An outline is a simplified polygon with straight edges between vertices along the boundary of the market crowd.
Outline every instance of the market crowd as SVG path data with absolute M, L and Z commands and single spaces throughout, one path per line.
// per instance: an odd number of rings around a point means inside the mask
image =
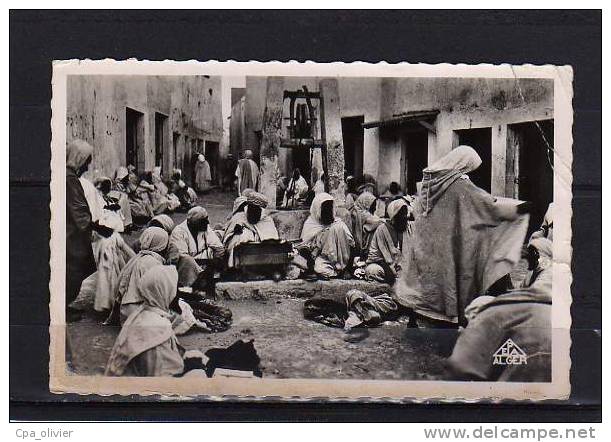
M 425 169 L 416 196 L 405 195 L 396 182 L 380 195 L 374 177 L 345 177 L 345 202 L 340 205 L 326 190 L 326 177 L 313 169 L 309 184 L 297 168 L 282 184 L 278 204 L 287 209 L 305 205 L 310 210 L 298 241 L 292 241 L 288 262 L 274 279 L 359 279 L 387 284 L 389 293 L 376 297 L 351 289 L 340 311 L 324 308 L 322 303 L 306 302 L 304 316 L 331 325 L 351 328 L 373 326 L 405 312 L 411 327 L 439 327 L 460 328 L 459 337 L 446 366 L 448 379 L 541 381 L 549 379 L 551 360 L 551 290 L 553 215 L 551 203 L 541 228 L 526 239 L 530 203 L 502 202 L 473 184 L 468 175 L 481 165 L 481 159 L 471 146 L 459 146 Z M 165 180 L 160 166 L 139 176 L 133 166 L 119 167 L 113 177 L 98 177 L 92 182 L 83 177 L 91 162 L 94 148 L 80 139 L 67 145 L 66 164 L 66 320 L 75 321 L 80 313 L 69 306 L 91 280 L 95 310 L 103 321 L 122 325 L 107 366 L 107 375 L 160 376 L 184 373 L 184 351 L 176 337 L 195 325 L 206 329 L 184 302 L 175 308 L 180 287 L 204 294 L 213 289 L 215 280 L 235 277 L 238 270 L 240 244 L 280 240 L 277 226 L 270 215 L 266 196 L 258 192 L 259 168 L 247 150 L 234 168 L 238 194 L 227 222 L 212 226 L 205 207 L 197 205 L 197 193 L 207 191 L 211 185 L 210 167 L 202 155 L 198 160 L 192 188 L 177 169 Z M 532 356 L 525 365 L 494 366 L 491 355 L 509 338 Z M 515 287 L 509 275 L 523 256 L 528 260 L 528 275 Z M 135 247 L 128 246 L 121 234 L 143 228 Z M 186 220 L 176 226 L 169 214 L 175 211 L 186 211 Z

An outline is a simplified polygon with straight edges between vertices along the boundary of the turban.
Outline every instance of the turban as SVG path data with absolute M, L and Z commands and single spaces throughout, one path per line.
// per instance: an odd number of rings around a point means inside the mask
M 101 176 L 97 178 L 94 183 L 96 187 L 98 187 L 105 182 L 111 182 L 110 178 L 109 178 L 105 176 Z
M 141 249 L 156 252 L 160 252 L 164 251 L 167 247 L 169 239 L 168 233 L 162 228 L 158 227 L 149 227 L 144 230 L 139 239 L 140 243 Z
M 408 205 L 412 205 L 413 201 L 414 203 L 414 198 L 410 195 L 403 195 L 400 197 L 406 201 Z
M 129 175 L 128 169 L 126 167 L 122 166 L 118 168 L 115 173 L 115 177 L 117 180 L 121 180 L 123 179 Z
M 86 162 L 88 158 L 92 156 L 93 152 L 93 148 L 90 144 L 83 140 L 78 139 L 71 142 L 67 145 L 66 156 L 66 166 L 74 169 L 75 170 L 80 169 Z
M 207 219 L 208 215 L 207 210 L 200 206 L 196 206 L 192 208 L 187 212 L 187 221 L 191 221 L 194 222 L 199 221 L 203 219 Z
M 234 215 L 239 212 L 243 207 L 247 200 L 246 196 L 239 196 L 239 197 L 235 199 L 233 206 L 232 215 Z
M 268 206 L 269 202 L 265 195 L 255 191 L 251 191 L 253 192 L 249 192 L 246 196 L 248 204 L 253 204 L 258 206 L 262 208 L 266 208 Z
M 538 237 L 531 240 L 528 245 L 534 247 L 539 251 L 540 255 L 548 258 L 552 258 L 553 254 L 553 248 L 552 250 L 553 243 L 548 238 L 542 237 Z
M 162 175 L 161 170 L 163 169 L 159 166 L 155 166 L 151 174 L 154 181 L 161 181 Z
M 165 214 L 155 215 L 151 220 L 151 222 L 155 221 L 159 223 L 166 232 L 171 233 L 174 227 L 174 222 L 171 217 Z
M 391 220 L 398 212 L 399 212 L 402 207 L 408 207 L 408 205 L 406 201 L 402 198 L 397 198 L 399 199 L 394 200 L 388 204 L 387 209 L 388 215 Z
M 357 188 L 357 192 L 361 193 L 362 192 L 370 192 L 370 193 L 376 190 L 376 185 L 373 183 L 364 183 Z
M 359 195 L 360 196 L 356 199 L 355 206 L 358 209 L 368 211 L 376 200 L 376 197 L 370 192 L 366 191 Z

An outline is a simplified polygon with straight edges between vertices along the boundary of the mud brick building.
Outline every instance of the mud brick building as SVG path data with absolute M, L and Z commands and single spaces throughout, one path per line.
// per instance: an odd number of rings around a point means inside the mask
M 540 221 L 548 204 L 553 198 L 553 154 L 549 154 L 543 136 L 553 147 L 553 81 L 544 79 L 486 78 L 357 78 L 341 77 L 336 80 L 341 123 L 338 128 L 340 144 L 332 147 L 343 151 L 343 166 L 347 173 L 356 176 L 369 174 L 377 178 L 380 193 L 394 180 L 410 193 L 416 193 L 416 183 L 422 179 L 422 169 L 460 144 L 469 144 L 477 150 L 482 159 L 482 166 L 471 177 L 474 182 L 494 195 L 524 199 L 535 202 L 534 223 Z M 265 113 L 270 101 L 270 83 L 267 77 L 246 77 L 246 91 L 239 90 L 240 99 L 231 128 L 231 139 L 241 140 L 230 147 L 235 155 L 247 147 L 255 151 L 255 158 L 261 160 L 265 129 Z M 280 174 L 287 176 L 297 166 L 307 178 L 311 166 L 317 162 L 317 153 L 311 155 L 308 149 L 278 149 L 277 165 Z M 274 77 L 276 87 L 288 91 L 300 90 L 305 85 L 310 92 L 319 92 L 322 79 L 311 77 Z M 276 129 L 286 137 L 289 114 L 288 99 L 282 103 L 282 124 Z M 320 136 L 322 130 L 319 104 L 313 102 L 317 115 L 313 131 Z
M 205 76 L 69 76 L 67 87 L 67 143 L 76 138 L 84 139 L 94 146 L 93 162 L 90 168 L 91 174 L 112 176 L 117 167 L 133 164 L 139 173 L 150 170 L 155 166 L 161 166 L 166 176 L 175 168 L 181 168 L 187 180 L 191 178 L 193 161 L 197 153 L 206 153 L 215 175 L 219 168 L 220 159 L 219 146 L 222 139 L 221 78 Z

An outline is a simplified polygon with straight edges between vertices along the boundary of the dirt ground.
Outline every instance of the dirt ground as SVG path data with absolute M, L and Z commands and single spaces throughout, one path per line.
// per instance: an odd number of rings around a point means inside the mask
M 399 379 L 428 379 L 441 373 L 443 356 L 448 356 L 456 338 L 455 330 L 409 329 L 404 322 L 386 323 L 379 327 L 366 330 L 369 335 L 359 342 L 351 343 L 344 340 L 348 335 L 344 331 L 303 319 L 302 312 L 304 300 L 287 298 L 263 301 L 251 300 L 232 301 L 228 300 L 219 302 L 232 310 L 234 319 L 231 329 L 221 333 L 211 334 L 195 331 L 179 337 L 180 344 L 187 349 L 197 349 L 203 351 L 216 347 L 227 347 L 239 339 L 247 340 L 254 339 L 255 348 L 260 358 L 264 377 L 276 378 Z M 72 351 L 72 364 L 76 373 L 89 375 L 102 374 L 119 328 L 101 326 L 91 316 L 69 326 L 68 333 L 69 344 Z
M 296 299 L 288 294 L 268 299 L 220 300 L 220 304 L 231 309 L 233 313 L 233 323 L 230 329 L 221 333 L 211 334 L 195 331 L 179 337 L 180 344 L 187 349 L 197 349 L 203 352 L 213 347 L 227 347 L 239 339 L 247 340 L 254 339 L 254 344 L 260 358 L 264 377 L 276 378 L 395 379 L 411 380 L 434 379 L 443 373 L 443 359 L 449 355 L 457 336 L 456 330 L 408 328 L 405 322 L 384 323 L 379 327 L 365 330 L 366 337 L 358 342 L 347 342 L 348 336 L 342 329 L 335 329 L 304 319 L 302 313 L 304 298 Z M 91 311 L 92 300 L 79 299 L 76 303 L 87 312 L 81 320 L 68 326 L 68 345 L 72 353 L 68 356 L 75 373 L 87 375 L 102 374 L 119 329 L 114 327 L 103 326 Z M 224 222 L 232 207 L 234 194 L 213 191 L 200 197 L 199 203 L 208 210 L 212 225 Z M 515 281 L 520 280 L 525 270 L 524 262 L 512 276 Z M 132 243 L 140 235 L 141 230 L 125 236 L 128 243 Z M 171 216 L 177 224 L 185 219 L 186 214 L 175 214 Z

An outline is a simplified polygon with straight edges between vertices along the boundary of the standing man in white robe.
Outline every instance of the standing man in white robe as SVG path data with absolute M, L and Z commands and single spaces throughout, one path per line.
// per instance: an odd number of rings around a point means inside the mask
M 253 151 L 249 149 L 244 151 L 244 158 L 238 161 L 238 165 L 235 172 L 238 182 L 238 194 L 240 197 L 245 189 L 251 189 L 258 190 L 259 169 L 253 158 Z

